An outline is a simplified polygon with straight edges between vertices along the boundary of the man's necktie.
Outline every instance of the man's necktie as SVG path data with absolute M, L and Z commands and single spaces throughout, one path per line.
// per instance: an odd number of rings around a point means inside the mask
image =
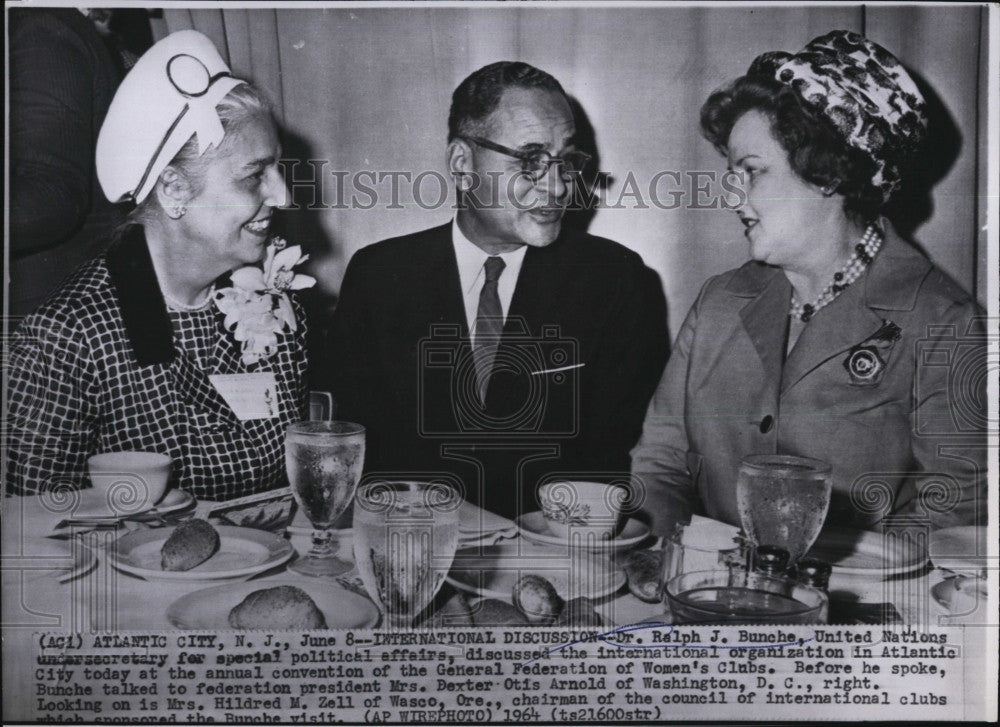
M 484 262 L 485 281 L 481 290 L 476 319 L 473 346 L 473 353 L 480 401 L 485 404 L 486 392 L 503 327 L 503 314 L 498 293 L 498 280 L 505 266 L 503 259 L 498 256 L 491 256 Z

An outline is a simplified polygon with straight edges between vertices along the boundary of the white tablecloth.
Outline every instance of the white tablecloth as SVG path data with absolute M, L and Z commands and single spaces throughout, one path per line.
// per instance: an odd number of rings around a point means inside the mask
M 5 627 L 22 627 L 31 630 L 170 630 L 165 612 L 172 602 L 184 595 L 216 584 L 203 581 L 146 581 L 109 567 L 102 548 L 120 534 L 113 531 L 96 532 L 80 536 L 95 546 L 98 564 L 90 572 L 63 582 L 56 575 L 69 563 L 55 554 L 66 550 L 68 543 L 46 537 L 51 531 L 51 516 L 38 506 L 37 497 L 3 499 L 3 621 Z M 916 574 L 885 581 L 876 580 L 851 582 L 849 588 L 860 602 L 892 602 L 906 623 L 937 623 L 949 614 L 932 598 L 931 587 L 950 575 L 939 569 L 927 569 Z M 633 623 L 662 616 L 665 610 L 662 605 L 642 602 L 623 588 L 616 594 L 601 601 L 597 609 L 609 620 L 618 625 Z M 285 566 L 256 577 L 262 585 L 288 575 Z M 341 538 L 341 556 L 351 560 L 351 542 L 349 536 Z

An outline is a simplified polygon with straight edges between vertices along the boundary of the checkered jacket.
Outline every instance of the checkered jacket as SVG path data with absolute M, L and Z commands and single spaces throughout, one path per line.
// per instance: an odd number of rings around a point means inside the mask
M 241 361 L 239 345 L 222 325 L 223 316 L 213 308 L 200 314 L 201 356 L 192 342 L 199 325 L 179 326 L 186 313 L 169 315 L 161 295 L 141 228 L 133 227 L 109 253 L 85 264 L 35 312 L 24 320 L 7 351 L 8 397 L 5 481 L 8 493 L 33 493 L 67 482 L 75 488 L 86 486 L 86 459 L 96 453 L 136 449 L 164 453 L 174 459 L 173 483 L 200 499 L 223 500 L 285 485 L 283 433 L 288 424 L 307 417 L 305 326 L 279 336 L 278 354 L 248 369 Z M 208 379 L 210 373 L 274 372 L 278 387 L 278 417 L 241 422 Z M 300 308 L 296 305 L 298 321 L 305 323 Z

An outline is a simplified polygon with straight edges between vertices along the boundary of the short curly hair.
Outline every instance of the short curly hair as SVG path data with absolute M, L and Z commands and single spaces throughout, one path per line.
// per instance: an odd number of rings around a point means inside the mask
M 453 93 L 448 122 L 448 142 L 462 135 L 470 133 L 470 127 L 486 119 L 498 106 L 504 91 L 510 88 L 536 88 L 566 96 L 565 91 L 557 79 L 548 73 L 523 62 L 501 61 L 482 67 L 463 80 Z
M 844 212 L 857 222 L 868 223 L 877 217 L 884 205 L 882 194 L 872 183 L 876 168 L 874 162 L 863 152 L 848 145 L 836 128 L 827 119 L 808 108 L 794 89 L 768 77 L 744 75 L 738 78 L 726 87 L 711 94 L 701 108 L 700 120 L 702 134 L 723 155 L 727 154 L 730 134 L 737 120 L 750 110 L 762 111 L 770 120 L 773 135 L 787 153 L 790 166 L 804 181 L 820 187 L 834 185 L 836 192 L 844 196 Z

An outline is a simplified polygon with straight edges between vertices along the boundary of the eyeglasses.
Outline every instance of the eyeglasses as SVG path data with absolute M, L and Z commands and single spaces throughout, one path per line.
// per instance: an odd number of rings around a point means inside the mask
M 521 161 L 521 170 L 533 183 L 537 183 L 546 175 L 553 164 L 558 164 L 561 168 L 560 176 L 566 181 L 574 174 L 582 171 L 593 157 L 585 152 L 574 150 L 565 152 L 560 156 L 554 156 L 542 149 L 524 151 L 512 149 L 483 138 L 475 136 L 460 136 L 461 139 Z

